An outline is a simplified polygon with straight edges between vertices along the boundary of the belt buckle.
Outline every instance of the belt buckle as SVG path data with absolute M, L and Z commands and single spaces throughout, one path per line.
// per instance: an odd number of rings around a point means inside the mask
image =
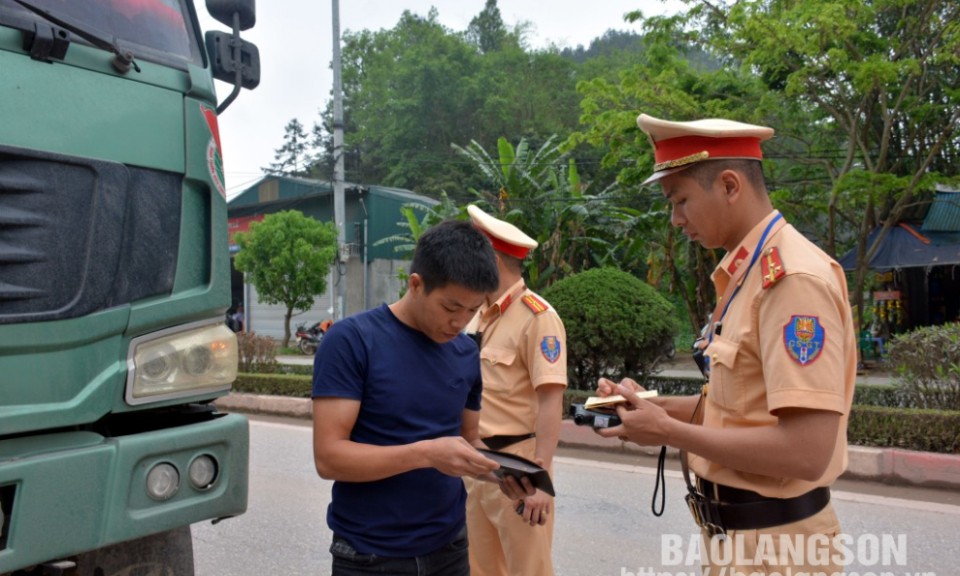
M 689 509 L 697 526 L 706 531 L 710 538 L 720 536 L 722 540 L 726 535 L 726 530 L 719 522 L 719 514 L 713 514 L 710 505 L 711 503 L 704 495 L 697 492 L 692 491 L 685 496 Z

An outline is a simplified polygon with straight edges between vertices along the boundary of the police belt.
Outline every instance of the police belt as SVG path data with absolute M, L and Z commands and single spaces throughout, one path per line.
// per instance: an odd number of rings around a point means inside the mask
M 482 440 L 491 450 L 498 451 L 517 443 L 535 437 L 535 433 L 527 433 L 529 434 L 513 435 L 496 435 L 484 438 Z
M 830 490 L 826 487 L 819 487 L 799 496 L 791 498 L 772 498 L 763 496 L 755 492 L 717 484 L 698 478 L 696 489 L 689 490 L 686 500 L 697 525 L 714 535 L 724 533 L 728 530 L 762 529 L 788 524 L 809 518 L 824 509 L 830 500 Z
M 744 530 L 761 529 L 793 523 L 810 517 L 824 509 L 830 500 L 829 487 L 819 487 L 799 496 L 791 498 L 771 498 L 752 491 L 722 485 L 697 477 L 695 486 L 691 483 L 686 451 L 681 451 L 680 456 L 682 470 L 688 493 L 685 499 L 697 525 L 706 531 L 709 536 L 723 535 L 729 530 Z

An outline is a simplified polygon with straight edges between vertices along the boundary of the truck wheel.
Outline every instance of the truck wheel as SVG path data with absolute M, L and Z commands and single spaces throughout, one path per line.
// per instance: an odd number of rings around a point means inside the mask
M 135 540 L 114 545 L 81 555 L 77 561 L 76 574 L 95 576 L 194 576 L 194 568 L 191 531 L 189 526 Z

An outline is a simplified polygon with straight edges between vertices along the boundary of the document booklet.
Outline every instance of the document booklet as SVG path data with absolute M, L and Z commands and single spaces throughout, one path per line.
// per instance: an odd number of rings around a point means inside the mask
M 605 397 L 589 397 L 584 403 L 584 408 L 589 410 L 603 408 L 612 409 L 618 404 L 628 402 L 622 395 L 612 395 Z M 642 399 L 648 399 L 659 396 L 657 390 L 646 390 L 637 392 L 637 396 Z
M 527 477 L 535 488 L 541 490 L 554 497 L 555 493 L 549 474 L 545 469 L 526 459 L 516 455 L 484 449 L 477 449 L 484 455 L 500 464 L 500 468 L 492 472 L 501 480 L 506 476 L 514 476 L 518 481 L 523 477 Z

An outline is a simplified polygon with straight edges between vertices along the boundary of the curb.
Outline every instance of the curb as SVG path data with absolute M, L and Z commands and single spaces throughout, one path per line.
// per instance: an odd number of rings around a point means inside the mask
M 954 489 L 960 488 L 960 455 L 911 451 L 897 448 L 880 448 L 849 445 L 848 450 L 848 468 L 841 477 L 883 483 Z M 215 405 L 223 411 L 281 416 L 305 419 L 312 418 L 312 401 L 308 398 L 298 398 L 238 393 L 232 393 L 216 400 Z M 643 447 L 613 438 L 605 438 L 598 435 L 589 428 L 575 425 L 572 421 L 564 420 L 561 424 L 559 444 L 564 447 L 588 449 L 656 457 L 660 452 L 660 447 Z M 679 456 L 677 449 L 669 448 L 667 452 L 668 457 L 675 459 Z

